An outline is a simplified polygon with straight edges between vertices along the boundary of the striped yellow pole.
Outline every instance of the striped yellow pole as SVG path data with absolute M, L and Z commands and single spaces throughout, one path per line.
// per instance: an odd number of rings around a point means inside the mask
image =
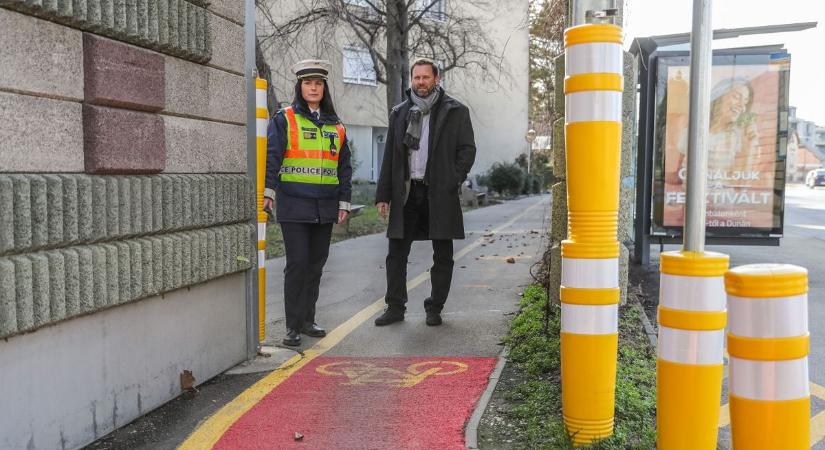
M 565 425 L 576 447 L 608 437 L 613 433 L 615 385 L 618 335 L 618 315 L 619 291 L 618 272 L 619 244 L 617 240 L 623 71 L 622 28 L 609 24 L 586 24 L 565 29 L 565 127 L 569 215 L 569 239 L 562 242 L 561 333 L 562 400 Z
M 808 287 L 807 270 L 801 267 L 783 264 L 754 264 L 735 268 L 726 273 L 725 279 L 730 317 L 728 332 L 730 412 L 734 450 L 766 450 L 770 449 L 797 450 L 810 448 L 810 397 L 808 367 L 809 342 L 807 296 Z
M 258 266 L 259 274 L 258 278 L 259 290 L 259 341 L 263 342 L 265 338 L 266 309 L 265 292 L 266 281 L 265 270 L 266 226 L 268 216 L 263 210 L 263 195 L 265 187 L 266 160 L 267 154 L 267 129 L 269 116 L 267 106 L 267 81 L 256 77 L 256 118 L 257 164 L 257 188 L 258 236 Z
M 720 253 L 680 251 L 662 253 L 660 257 L 660 296 L 658 314 L 659 327 L 657 357 L 657 448 L 664 450 L 680 449 L 689 450 L 716 449 L 723 370 L 723 349 L 726 320 L 724 276 L 729 264 L 728 256 Z

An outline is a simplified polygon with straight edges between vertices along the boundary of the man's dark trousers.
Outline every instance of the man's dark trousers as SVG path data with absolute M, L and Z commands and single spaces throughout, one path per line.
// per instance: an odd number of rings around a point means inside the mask
M 305 324 L 313 324 L 315 319 L 315 308 L 319 295 L 319 287 L 323 269 L 328 257 L 332 227 L 332 224 L 320 224 L 289 222 L 280 222 L 284 241 L 286 257 L 284 292 L 286 323 L 287 329 L 301 330 Z
M 389 239 L 389 251 L 386 259 L 387 289 L 385 300 L 388 306 L 404 309 L 407 298 L 406 280 L 407 276 L 407 262 L 413 240 L 424 240 L 429 234 L 429 214 L 428 191 L 427 186 L 420 182 L 413 181 L 407 201 L 404 207 L 404 239 Z M 430 271 L 432 286 L 431 296 L 425 302 L 425 311 L 430 312 L 440 313 L 446 301 L 450 288 L 454 264 L 453 257 L 453 241 L 449 239 L 433 239 L 432 243 L 433 251 L 433 265 Z

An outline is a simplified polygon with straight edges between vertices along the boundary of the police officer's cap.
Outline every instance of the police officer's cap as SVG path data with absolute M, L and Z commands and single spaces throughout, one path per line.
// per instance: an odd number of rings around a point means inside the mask
M 329 70 L 331 64 L 325 60 L 309 59 L 298 62 L 292 68 L 298 80 L 309 78 L 320 78 L 325 80 L 328 78 Z

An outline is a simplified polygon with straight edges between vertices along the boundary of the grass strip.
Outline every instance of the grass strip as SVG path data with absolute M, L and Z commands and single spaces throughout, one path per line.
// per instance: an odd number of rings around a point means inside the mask
M 560 305 L 550 305 L 547 323 L 545 324 L 546 293 L 540 285 L 535 284 L 526 289 L 521 300 L 521 311 L 513 320 L 506 342 L 510 349 L 509 358 L 526 377 L 525 381 L 504 394 L 514 405 L 507 413 L 522 430 L 519 446 L 532 449 L 573 449 L 572 443 L 565 429 L 562 416 L 560 373 Z M 656 357 L 644 332 L 638 307 L 632 304 L 620 307 L 620 329 L 616 392 L 615 428 L 614 435 L 587 448 L 598 449 L 655 449 L 655 381 Z

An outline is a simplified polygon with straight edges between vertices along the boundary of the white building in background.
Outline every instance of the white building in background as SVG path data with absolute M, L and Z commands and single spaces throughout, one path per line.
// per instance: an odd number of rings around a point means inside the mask
M 786 160 L 786 181 L 791 182 L 803 182 L 808 171 L 825 166 L 825 127 L 817 125 L 813 122 L 796 117 L 796 107 L 790 106 L 789 111 L 789 135 Z
M 528 0 L 502 0 L 485 4 L 483 9 L 471 0 L 438 0 L 427 20 L 437 21 L 442 19 L 446 2 L 452 2 L 482 22 L 485 32 L 495 46 L 493 52 L 502 56 L 502 70 L 485 74 L 476 69 L 456 69 L 445 73 L 443 84 L 448 94 L 458 99 L 470 108 L 478 154 L 471 174 L 480 174 L 499 161 L 512 162 L 518 155 L 530 151 L 524 138 L 528 125 L 529 55 Z M 324 24 L 314 24 L 296 46 L 287 50 L 277 43 L 265 46 L 265 57 L 272 69 L 272 81 L 281 105 L 289 104 L 294 94 L 294 77 L 289 68 L 300 59 L 322 58 L 332 61 L 331 88 L 337 112 L 346 126 L 355 157 L 355 179 L 377 181 L 384 153 L 387 129 L 386 89 L 376 79 L 369 53 L 356 37 L 342 27 L 330 35 Z M 300 8 L 303 0 L 279 0 L 271 13 L 276 22 L 282 21 Z M 346 0 L 356 8 L 364 0 Z M 259 20 L 259 36 L 267 29 Z
M 813 122 L 800 118 L 796 116 L 796 107 L 791 106 L 789 109 L 789 126 L 790 132 L 794 131 L 798 134 L 799 144 L 815 151 L 825 156 L 825 126 L 820 126 Z

